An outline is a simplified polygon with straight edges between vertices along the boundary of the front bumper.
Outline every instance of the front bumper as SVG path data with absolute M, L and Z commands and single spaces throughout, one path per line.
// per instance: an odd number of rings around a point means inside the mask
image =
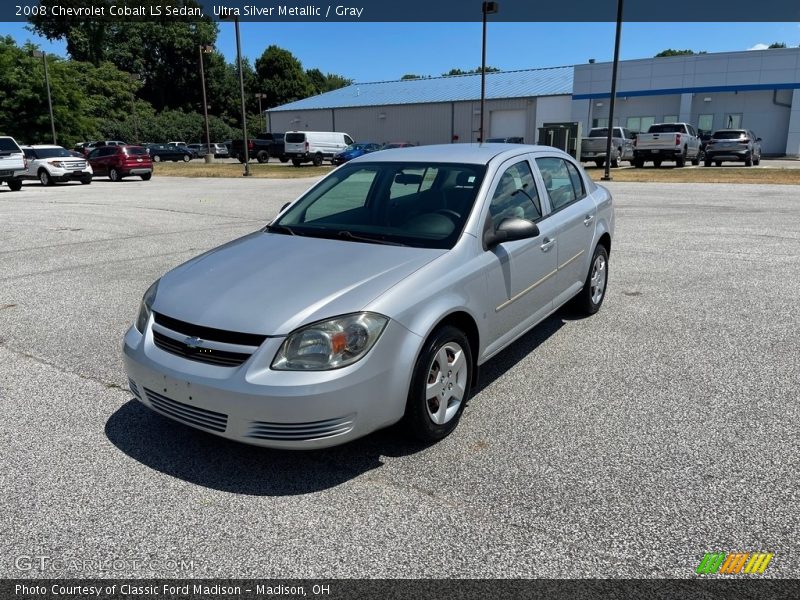
M 122 343 L 124 364 L 134 394 L 139 401 L 156 412 L 185 424 L 232 440 L 265 447 L 293 449 L 311 449 L 335 446 L 363 436 L 400 420 L 404 413 L 412 371 L 422 339 L 391 320 L 377 343 L 361 361 L 344 368 L 319 372 L 275 371 L 269 367 L 284 338 L 269 337 L 256 352 L 239 367 L 218 367 L 187 359 L 167 352 L 154 345 L 150 323 L 144 336 L 131 326 Z
M 93 174 L 92 170 L 76 170 L 54 169 L 48 173 L 54 180 L 63 182 L 72 181 L 77 181 L 92 178 Z

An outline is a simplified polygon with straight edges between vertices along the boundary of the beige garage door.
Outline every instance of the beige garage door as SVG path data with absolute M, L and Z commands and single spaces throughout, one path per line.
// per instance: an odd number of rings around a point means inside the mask
M 491 117 L 489 135 L 490 138 L 525 136 L 526 124 L 526 111 L 524 110 L 499 110 L 491 112 Z

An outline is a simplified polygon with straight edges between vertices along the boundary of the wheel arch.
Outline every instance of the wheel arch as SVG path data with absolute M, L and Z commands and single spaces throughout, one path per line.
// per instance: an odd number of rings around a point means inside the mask
M 435 331 L 444 326 L 450 325 L 463 332 L 469 341 L 472 358 L 472 369 L 471 386 L 474 389 L 478 381 L 478 359 L 480 348 L 480 334 L 477 323 L 471 314 L 464 310 L 460 309 L 456 309 L 451 312 L 443 316 L 437 321 L 430 326 L 424 338 L 425 342 L 422 346 L 422 348 Z

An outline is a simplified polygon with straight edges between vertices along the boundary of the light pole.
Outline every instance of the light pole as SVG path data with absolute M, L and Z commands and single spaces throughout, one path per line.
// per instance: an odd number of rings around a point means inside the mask
M 487 23 L 487 15 L 497 13 L 499 9 L 498 2 L 490 2 L 484 1 L 482 4 L 482 52 L 481 75 L 481 88 L 480 111 L 479 142 L 483 144 L 484 138 L 484 117 L 485 95 L 486 61 L 486 45 Z
M 34 50 L 32 55 L 36 58 L 42 58 L 44 66 L 45 79 L 47 92 L 48 103 L 52 134 L 53 144 L 57 146 L 57 139 L 54 118 L 50 84 L 46 53 L 38 50 Z
M 267 94 L 263 93 L 256 93 L 255 96 L 258 100 L 259 108 L 259 113 L 261 121 L 261 126 L 262 132 L 266 131 L 266 127 L 264 119 L 264 115 L 262 109 L 262 105 L 261 100 L 267 98 Z
M 213 53 L 214 47 L 210 45 L 199 45 L 200 68 L 204 116 L 206 136 L 206 152 L 204 159 L 206 163 L 212 163 L 214 159 L 214 155 L 210 145 L 210 136 L 208 114 L 208 109 L 204 70 L 204 60 L 203 55 Z
M 244 165 L 244 176 L 250 176 L 249 153 L 246 116 L 245 96 L 241 55 L 241 49 L 239 23 L 238 15 L 234 14 L 228 8 L 223 8 L 222 14 L 220 14 L 220 18 L 225 20 L 233 18 L 235 26 L 235 30 L 237 53 L 237 62 L 239 73 L 241 102 L 242 122 L 243 144 L 244 156 L 245 160 Z
M 623 0 L 618 0 L 614 57 L 612 71 L 611 94 L 609 110 L 609 118 L 606 148 L 606 157 L 604 174 L 601 180 L 608 181 L 612 180 L 610 173 L 611 153 L 612 144 L 614 109 L 615 109 L 616 89 L 617 76 L 619 57 L 623 8 Z

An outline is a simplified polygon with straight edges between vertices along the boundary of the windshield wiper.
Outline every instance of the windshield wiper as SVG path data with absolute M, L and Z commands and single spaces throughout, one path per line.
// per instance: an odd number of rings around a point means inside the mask
M 355 241 L 360 241 L 370 243 L 374 243 L 386 245 L 403 246 L 407 245 L 398 242 L 390 241 L 384 239 L 353 234 L 351 231 L 343 230 L 336 233 L 339 238 Z
M 269 231 L 274 232 L 288 234 L 293 236 L 298 235 L 296 232 L 289 227 L 284 225 L 274 224 L 276 225 L 270 224 L 265 228 Z

